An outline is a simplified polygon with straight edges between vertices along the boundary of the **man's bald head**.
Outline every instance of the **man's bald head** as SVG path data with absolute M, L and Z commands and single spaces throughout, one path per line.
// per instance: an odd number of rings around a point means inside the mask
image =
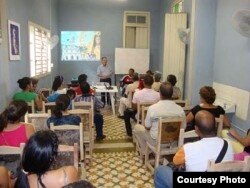
M 202 135 L 202 137 L 211 137 L 216 136 L 215 118 L 210 112 L 203 110 L 202 110 L 198 112 L 195 117 L 195 125 L 198 129 L 198 130 Z

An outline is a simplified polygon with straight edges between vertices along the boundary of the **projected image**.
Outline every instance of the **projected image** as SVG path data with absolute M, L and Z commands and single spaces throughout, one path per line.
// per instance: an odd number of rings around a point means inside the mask
M 85 61 L 83 60 L 90 61 L 96 61 L 100 60 L 100 52 L 101 32 L 99 31 L 62 31 L 61 34 L 61 45 L 62 53 L 61 60 L 64 61 Z

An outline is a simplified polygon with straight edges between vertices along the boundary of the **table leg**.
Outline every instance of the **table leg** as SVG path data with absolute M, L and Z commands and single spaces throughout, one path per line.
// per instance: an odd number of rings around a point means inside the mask
M 113 113 L 114 116 L 115 114 L 115 104 L 114 97 L 114 93 L 109 93 L 110 95 L 111 104 Z

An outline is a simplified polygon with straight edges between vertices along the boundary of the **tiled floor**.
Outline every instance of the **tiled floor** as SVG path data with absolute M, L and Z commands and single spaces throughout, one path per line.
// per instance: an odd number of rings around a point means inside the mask
M 102 112 L 104 116 L 104 134 L 107 136 L 106 139 L 100 142 L 95 142 L 95 146 L 92 163 L 91 165 L 86 167 L 87 179 L 91 182 L 97 187 L 112 188 L 120 187 L 125 188 L 148 188 L 153 187 L 153 179 L 151 175 L 148 170 L 146 170 L 141 160 L 135 150 L 135 146 L 132 141 L 132 139 L 127 137 L 124 124 L 124 121 L 118 118 L 111 114 L 111 107 L 105 107 Z

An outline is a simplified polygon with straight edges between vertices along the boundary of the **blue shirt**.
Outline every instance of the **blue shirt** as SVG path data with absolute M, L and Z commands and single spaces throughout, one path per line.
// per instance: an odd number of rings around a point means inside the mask
M 79 125 L 81 121 L 81 118 L 79 116 L 73 115 L 69 115 L 63 116 L 59 118 L 53 115 L 54 116 L 50 116 L 52 117 L 48 118 L 47 122 L 47 126 L 50 127 L 50 123 L 54 123 L 54 125 L 63 125 L 67 124 L 74 125 Z

